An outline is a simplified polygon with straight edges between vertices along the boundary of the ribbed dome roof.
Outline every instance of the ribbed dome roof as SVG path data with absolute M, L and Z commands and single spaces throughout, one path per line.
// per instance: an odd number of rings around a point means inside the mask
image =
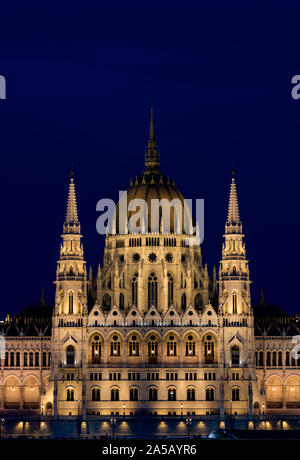
M 151 233 L 151 207 L 152 203 L 151 200 L 156 199 L 158 200 L 167 199 L 169 204 L 172 200 L 179 200 L 182 210 L 181 215 L 181 219 L 174 217 L 174 206 L 170 206 L 170 227 L 168 232 L 166 224 L 161 222 L 162 212 L 161 206 L 159 209 L 159 217 L 157 221 L 159 224 L 158 228 L 153 229 L 154 232 L 158 232 L 169 233 L 174 233 L 178 232 L 178 223 L 182 220 L 182 233 L 186 233 L 184 225 L 186 211 L 186 218 L 191 219 L 190 210 L 184 210 L 184 197 L 175 185 L 175 182 L 164 176 L 159 168 L 160 164 L 160 156 L 155 139 L 154 132 L 153 109 L 151 109 L 150 134 L 147 148 L 145 154 L 145 163 L 146 169 L 142 173 L 135 181 L 131 181 L 127 193 L 127 201 L 128 205 L 133 199 L 142 199 L 147 203 L 148 211 L 148 232 Z M 116 209 L 116 232 L 119 233 L 119 202 Z M 129 222 L 130 217 L 139 212 L 139 207 L 133 211 L 128 211 L 127 216 L 127 222 Z M 136 225 L 141 225 L 138 221 Z

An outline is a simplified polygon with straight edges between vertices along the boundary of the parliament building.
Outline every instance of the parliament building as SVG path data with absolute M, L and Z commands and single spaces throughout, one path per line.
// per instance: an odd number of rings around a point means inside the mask
M 106 232 L 103 262 L 95 275 L 87 268 L 77 207 L 74 178 L 71 172 L 66 212 L 55 279 L 56 290 L 54 306 L 47 306 L 42 297 L 40 305 L 27 307 L 15 317 L 9 315 L 0 324 L 0 332 L 5 339 L 5 355 L 1 361 L 0 384 L 0 413 L 31 413 L 49 417 L 76 416 L 86 420 L 90 416 L 174 416 L 218 416 L 221 420 L 229 416 L 241 415 L 250 418 L 264 414 L 300 414 L 300 363 L 292 355 L 293 337 L 299 334 L 297 317 L 290 316 L 277 306 L 267 306 L 262 298 L 260 305 L 252 306 L 250 292 L 251 282 L 243 231 L 239 212 L 236 180 L 233 173 L 230 188 L 227 217 L 219 267 L 210 274 L 202 258 L 200 244 L 190 244 L 189 235 L 183 230 L 179 231 L 172 211 L 169 230 L 165 231 L 162 221 L 156 232 L 131 233 L 128 228 L 121 232 L 116 222 L 115 229 Z M 179 200 L 184 205 L 184 197 L 175 185 L 160 171 L 160 157 L 155 138 L 152 109 L 149 139 L 145 155 L 145 169 L 127 189 L 128 201 L 136 198 L 145 200 L 151 210 L 151 199 Z

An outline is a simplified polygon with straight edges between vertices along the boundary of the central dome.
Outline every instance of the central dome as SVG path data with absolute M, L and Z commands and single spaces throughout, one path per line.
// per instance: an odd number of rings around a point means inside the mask
M 170 206 L 170 221 L 168 233 L 186 233 L 185 226 L 185 218 L 192 222 L 190 208 L 184 206 L 184 197 L 175 185 L 175 182 L 164 176 L 159 168 L 160 164 L 160 157 L 154 133 L 153 109 L 151 109 L 150 130 L 150 134 L 147 148 L 145 154 L 145 164 L 146 168 L 138 178 L 134 181 L 130 181 L 130 185 L 127 191 L 127 205 L 133 200 L 137 199 L 142 200 L 147 203 L 148 219 L 148 231 L 145 233 L 151 233 L 151 211 L 153 204 L 152 200 L 166 200 Z M 159 228 L 152 231 L 166 233 L 163 229 L 166 226 L 162 220 L 162 209 L 160 206 L 158 220 L 159 224 Z M 119 202 L 116 208 L 116 228 L 118 234 L 119 232 Z M 138 212 L 138 209 L 134 211 L 127 211 L 127 221 Z M 177 217 L 175 212 L 174 205 L 178 206 L 178 212 Z M 180 230 L 178 227 L 178 220 L 180 225 Z

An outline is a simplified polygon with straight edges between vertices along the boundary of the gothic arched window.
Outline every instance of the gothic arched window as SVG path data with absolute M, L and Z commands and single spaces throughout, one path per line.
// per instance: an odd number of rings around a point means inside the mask
M 124 294 L 122 293 L 120 293 L 119 300 L 119 305 L 120 309 L 124 309 Z
M 231 347 L 231 361 L 232 365 L 239 365 L 240 363 L 240 354 L 239 347 L 235 345 Z
M 99 335 L 94 335 L 92 339 L 91 347 L 92 363 L 95 364 L 99 364 L 101 361 L 101 353 L 102 349 L 101 345 L 101 340 Z
M 150 388 L 149 391 L 149 401 L 157 401 L 158 397 L 158 393 L 157 388 Z
M 111 342 L 111 356 L 120 356 L 120 341 L 118 336 L 116 335 L 114 335 Z
M 138 389 L 136 388 L 131 388 L 130 391 L 129 400 L 132 401 L 138 401 Z
M 187 401 L 195 401 L 195 389 L 191 388 L 193 389 L 188 388 L 190 389 L 187 389 Z
M 67 391 L 67 401 L 74 401 L 74 389 L 72 388 L 68 388 Z
M 206 401 L 214 401 L 215 399 L 215 393 L 214 388 L 207 388 L 206 391 Z
M 132 279 L 131 289 L 132 291 L 132 304 L 136 306 L 138 305 L 138 274 L 136 273 Z
M 110 309 L 111 305 L 111 297 L 107 294 L 105 294 L 103 298 L 103 306 L 105 307 L 109 307 Z
M 73 346 L 69 345 L 67 348 L 66 353 L 66 361 L 67 365 L 74 365 L 75 363 L 75 351 Z
M 197 294 L 196 295 L 194 299 L 194 303 L 195 307 L 200 307 L 202 303 L 201 299 L 201 295 L 199 293 Z
M 168 306 L 173 305 L 173 297 L 174 285 L 174 281 L 172 276 L 169 272 L 168 274 Z
M 239 388 L 233 388 L 232 391 L 232 401 L 239 401 L 240 399 L 240 392 Z
M 232 300 L 233 310 L 233 314 L 236 314 L 237 312 L 237 293 L 235 290 L 232 294 Z
M 73 293 L 71 290 L 69 293 L 69 314 L 73 314 Z
M 186 295 L 184 292 L 181 297 L 181 308 L 184 309 L 186 308 Z
M 100 389 L 98 388 L 93 388 L 92 391 L 92 401 L 100 401 Z
M 152 305 L 157 307 L 157 297 L 158 287 L 157 278 L 155 274 L 153 273 L 152 272 L 148 279 L 148 307 L 150 308 Z
M 215 344 L 213 339 L 211 335 L 206 335 L 205 339 L 204 340 L 204 353 L 205 363 L 212 363 L 214 362 L 215 352 Z
M 177 343 L 174 336 L 172 335 L 171 334 L 168 338 L 167 345 L 167 356 L 176 356 L 177 354 Z
M 186 344 L 186 356 L 195 356 L 195 342 L 193 338 L 194 337 L 190 335 L 189 337 L 188 335 L 188 341 L 187 339 L 185 346 Z
M 172 388 L 168 389 L 168 401 L 176 401 L 176 390 L 175 388 Z
M 111 391 L 111 401 L 119 401 L 119 389 L 115 388 L 114 387 Z
M 136 335 L 132 335 L 129 344 L 129 356 L 139 356 L 139 343 L 137 339 Z

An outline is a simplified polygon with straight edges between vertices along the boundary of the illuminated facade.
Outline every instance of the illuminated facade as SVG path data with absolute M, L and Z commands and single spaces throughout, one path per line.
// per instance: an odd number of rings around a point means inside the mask
M 91 269 L 87 275 L 76 202 L 74 179 L 72 174 L 59 259 L 57 264 L 55 305 L 53 309 L 44 305 L 25 309 L 16 319 L 8 318 L 1 326 L 6 339 L 6 356 L 1 365 L 0 388 L 0 410 L 32 410 L 48 416 L 79 415 L 84 419 L 90 415 L 133 415 L 137 414 L 168 415 L 218 415 L 222 418 L 229 414 L 250 416 L 267 412 L 297 413 L 300 408 L 300 368 L 291 355 L 293 336 L 299 334 L 297 323 L 278 308 L 262 305 L 251 307 L 249 270 L 239 213 L 235 177 L 231 182 L 229 202 L 218 280 L 215 269 L 211 277 L 203 262 L 199 244 L 189 245 L 186 233 L 177 231 L 177 225 L 172 214 L 170 231 L 166 234 L 162 220 L 156 233 L 120 233 L 117 224 L 113 232 L 106 235 L 103 265 L 94 277 Z M 145 158 L 145 170 L 128 188 L 128 202 L 133 198 L 145 199 L 151 209 L 151 198 L 178 199 L 183 204 L 183 197 L 174 184 L 162 174 L 159 168 L 159 154 L 155 140 L 152 113 L 149 140 Z

